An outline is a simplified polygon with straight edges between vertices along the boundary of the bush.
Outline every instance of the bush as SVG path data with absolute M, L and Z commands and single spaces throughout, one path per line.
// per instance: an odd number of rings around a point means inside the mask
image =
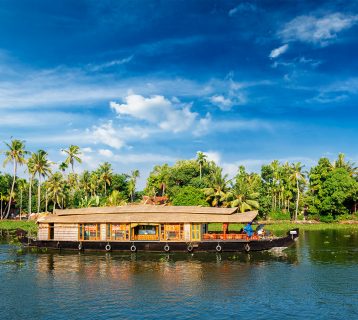
M 329 223 L 334 222 L 334 217 L 330 214 L 325 216 L 320 216 L 320 222 Z
M 204 195 L 202 190 L 191 186 L 187 186 L 179 189 L 177 193 L 172 196 L 172 204 L 175 206 L 209 206 L 205 199 L 205 195 Z
M 273 211 L 275 212 L 270 212 L 268 215 L 268 219 L 271 220 L 290 220 L 291 218 L 290 213 L 281 211 Z
M 336 221 L 339 221 L 337 222 L 341 221 L 352 220 L 356 220 L 358 218 L 357 215 L 353 214 L 341 214 L 343 215 L 336 216 Z

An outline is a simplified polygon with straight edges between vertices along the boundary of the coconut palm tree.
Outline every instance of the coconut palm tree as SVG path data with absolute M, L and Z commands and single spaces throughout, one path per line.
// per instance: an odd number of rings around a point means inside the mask
M 226 194 L 228 187 L 228 185 L 227 174 L 223 175 L 222 172 L 222 168 L 217 167 L 214 172 L 211 173 L 210 179 L 211 187 L 207 188 L 204 188 L 203 191 L 207 198 L 206 199 L 212 206 L 217 207 L 221 205 L 225 200 Z
M 68 165 L 70 164 L 72 169 L 72 173 L 74 173 L 74 162 L 77 161 L 78 163 L 82 163 L 82 161 L 80 157 L 79 157 L 81 154 L 80 148 L 78 146 L 74 145 L 70 145 L 68 150 L 62 149 L 62 151 L 66 153 L 68 155 L 65 161 L 64 162 Z
M 200 177 L 200 181 L 202 177 L 202 168 L 205 163 L 206 163 L 207 155 L 206 156 L 203 152 L 199 151 L 198 150 L 197 155 L 196 161 L 199 165 Z
M 64 173 L 68 168 L 68 164 L 65 162 L 61 162 L 59 165 L 59 170 Z
M 297 191 L 296 196 L 296 206 L 294 219 L 296 222 L 298 214 L 298 210 L 300 194 L 300 183 L 305 183 L 305 179 L 303 173 L 302 174 L 303 165 L 299 162 L 292 164 L 291 168 L 292 172 L 291 170 L 290 180 L 294 183 L 296 184 Z
M 32 153 L 30 158 L 28 159 L 27 164 L 27 169 L 29 176 L 29 194 L 28 199 L 29 197 L 28 206 L 28 216 L 29 218 L 32 212 L 32 187 L 33 181 L 35 174 L 35 162 L 36 158 L 35 153 Z
M 109 196 L 106 203 L 107 206 L 116 206 L 125 205 L 126 203 L 124 199 L 123 200 L 123 195 L 117 190 L 113 190 L 111 194 Z
M 93 197 L 97 195 L 97 191 L 99 184 L 99 178 L 100 178 L 96 171 L 92 171 L 90 177 L 90 183 L 91 197 Z
M 86 197 L 87 196 L 91 190 L 91 183 L 90 178 L 91 180 L 91 175 L 89 171 L 86 170 L 81 174 L 80 179 L 80 187 L 84 192 Z
M 342 152 L 338 155 L 338 159 L 334 162 L 334 166 L 337 168 L 343 168 L 352 176 L 358 173 L 358 167 L 355 166 L 355 163 L 348 161 L 345 160 L 345 156 Z
M 135 201 L 134 200 L 134 197 L 136 185 L 137 179 L 138 178 L 140 177 L 140 173 L 139 170 L 135 169 L 137 170 L 133 170 L 131 173 L 129 184 L 129 189 L 131 198 L 131 202 Z
M 20 194 L 20 201 L 19 212 L 20 220 L 21 222 L 22 214 L 22 210 L 23 196 L 23 192 L 26 188 L 26 180 L 22 179 L 21 179 L 17 181 L 17 189 L 19 190 Z
M 113 172 L 111 165 L 107 162 L 104 163 L 100 165 L 98 170 L 100 175 L 100 179 L 103 183 L 104 187 L 105 197 L 107 194 L 107 185 L 110 186 L 112 178 Z
M 40 211 L 41 195 L 41 178 L 43 178 L 47 177 L 51 173 L 51 169 L 50 167 L 51 163 L 47 158 L 48 154 L 43 150 L 38 150 L 37 152 L 33 154 L 33 167 L 34 175 L 38 174 L 38 196 L 37 213 L 41 212 Z
M 65 196 L 64 188 L 66 183 L 61 173 L 57 172 L 54 174 L 47 180 L 48 194 L 49 199 L 53 202 L 53 212 L 54 212 L 56 208 L 56 203 L 60 208 L 63 199 Z
M 20 140 L 16 139 L 12 140 L 10 144 L 9 144 L 5 142 L 5 144 L 8 148 L 8 150 L 4 152 L 6 157 L 3 164 L 5 168 L 8 162 L 13 162 L 13 179 L 11 188 L 10 193 L 9 201 L 7 211 L 5 218 L 8 218 L 10 212 L 11 204 L 14 192 L 15 183 L 16 181 L 17 169 L 18 165 L 22 166 L 22 164 L 26 163 L 25 156 L 28 152 L 25 149 L 25 142 Z

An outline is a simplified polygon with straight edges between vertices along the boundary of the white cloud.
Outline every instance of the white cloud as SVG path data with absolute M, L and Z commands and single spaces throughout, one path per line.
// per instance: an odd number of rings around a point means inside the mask
M 233 105 L 233 101 L 229 98 L 226 98 L 222 95 L 215 95 L 210 98 L 210 100 L 211 102 L 219 107 L 222 111 L 230 110 Z
M 332 13 L 334 14 L 329 14 L 322 17 L 317 17 L 310 15 L 298 16 L 286 24 L 282 30 L 278 32 L 279 37 L 286 41 L 298 41 L 316 44 L 323 46 L 327 45 L 336 38 L 338 33 L 353 26 L 358 20 L 358 15 L 347 15 L 340 13 Z
M 156 95 L 146 98 L 140 95 L 130 94 L 125 99 L 125 103 L 121 104 L 114 102 L 110 102 L 110 107 L 117 112 L 119 116 L 127 115 L 129 116 L 155 125 L 162 130 L 177 133 L 187 130 L 193 126 L 199 114 L 191 111 L 189 105 L 176 104 L 160 95 Z
M 288 47 L 288 44 L 285 44 L 277 48 L 272 50 L 269 56 L 271 59 L 276 58 L 282 54 L 287 51 Z
M 200 119 L 196 127 L 193 131 L 194 136 L 201 136 L 208 133 L 210 129 L 212 124 L 212 120 L 211 115 L 210 113 L 207 113 L 205 117 Z
M 100 149 L 99 148 L 98 153 L 101 155 L 108 158 L 113 157 L 113 152 L 111 150 L 107 149 Z
M 123 141 L 118 137 L 118 133 L 112 124 L 112 121 L 108 121 L 107 123 L 103 124 L 100 126 L 93 126 L 92 136 L 94 141 L 94 143 L 101 143 L 107 145 L 116 149 L 119 149 L 124 146 L 124 141 Z
M 202 152 L 207 156 L 207 160 L 209 161 L 213 161 L 217 164 L 219 165 L 221 162 L 221 156 L 220 152 L 214 151 L 205 151 L 207 152 Z
M 248 2 L 244 2 L 242 3 L 241 3 L 237 6 L 229 11 L 228 15 L 231 16 L 233 16 L 237 14 L 237 13 L 244 12 L 253 12 L 257 10 L 257 7 L 253 4 Z
M 87 65 L 87 69 L 90 71 L 101 71 L 108 68 L 112 67 L 129 63 L 133 58 L 133 55 L 132 55 L 125 58 L 117 60 L 113 60 L 102 64 L 91 64 Z

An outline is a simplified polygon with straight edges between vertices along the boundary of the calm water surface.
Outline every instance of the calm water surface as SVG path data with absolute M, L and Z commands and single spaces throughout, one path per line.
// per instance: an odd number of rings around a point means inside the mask
M 281 253 L 221 254 L 136 254 L 45 253 L 23 252 L 13 245 L 0 244 L 0 319 L 171 319 L 191 319 L 195 318 L 220 319 L 256 318 L 261 319 L 357 319 L 358 311 L 358 229 L 339 231 L 305 231 L 295 246 Z

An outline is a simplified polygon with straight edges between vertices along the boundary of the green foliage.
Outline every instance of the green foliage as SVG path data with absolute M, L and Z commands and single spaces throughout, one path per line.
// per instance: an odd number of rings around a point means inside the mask
M 270 212 L 267 217 L 270 220 L 290 220 L 291 218 L 290 214 L 288 212 L 278 211 L 273 211 L 275 212 Z
M 205 199 L 205 196 L 201 189 L 196 188 L 191 186 L 186 186 L 178 189 L 178 191 L 172 199 L 172 204 L 175 206 L 209 206 Z

